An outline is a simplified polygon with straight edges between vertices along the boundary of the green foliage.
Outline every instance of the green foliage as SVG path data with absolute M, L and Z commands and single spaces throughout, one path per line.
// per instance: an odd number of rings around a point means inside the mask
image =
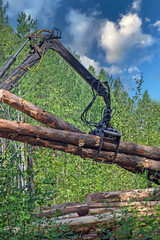
M 129 207 L 124 207 L 119 211 L 120 217 L 117 216 L 117 213 L 114 213 L 113 222 L 113 226 L 116 230 L 114 232 L 108 231 L 106 233 L 105 228 L 102 232 L 102 239 L 123 239 L 121 240 L 129 239 L 133 240 L 134 239 L 144 239 L 158 240 L 160 236 L 160 207 L 157 205 L 153 206 L 153 208 L 149 207 L 148 203 L 142 203 L 142 208 L 144 208 L 148 207 L 148 211 L 147 211 L 142 214 L 141 213 L 141 209 L 138 209 L 133 205 Z M 152 201 L 152 199 L 148 197 L 147 201 L 148 200 Z M 129 202 L 128 203 L 132 202 L 132 200 Z
M 28 16 L 23 12 L 22 12 L 18 15 L 17 24 L 17 34 L 20 39 L 22 39 L 26 37 L 29 33 L 34 32 L 37 30 L 37 20 L 33 20 L 31 16 L 32 15 L 28 15 Z
M 8 3 L 4 6 L 3 7 L 3 2 L 4 1 L 0 0 L 0 30 L 8 24 L 8 15 L 7 17 L 6 12 L 8 8 Z

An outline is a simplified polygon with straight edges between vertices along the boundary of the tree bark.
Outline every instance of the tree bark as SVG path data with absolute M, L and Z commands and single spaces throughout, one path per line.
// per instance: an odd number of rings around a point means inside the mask
M 72 154 L 81 156 L 83 158 L 93 158 L 97 155 L 97 150 L 93 148 L 87 148 L 68 143 L 65 143 L 44 138 L 30 136 L 22 134 L 19 134 L 17 131 L 13 132 L 9 130 L 5 132 L 2 126 L 2 121 L 1 124 L 0 137 L 9 139 L 22 142 L 25 142 L 29 144 L 34 145 L 50 148 L 54 150 L 57 150 L 67 152 Z M 158 184 L 159 184 L 160 174 L 160 162 L 158 161 L 140 157 L 135 155 L 128 155 L 120 153 L 119 153 L 114 163 L 134 173 L 142 173 L 146 170 L 148 171 L 147 173 L 147 177 L 152 181 Z M 111 162 L 114 157 L 114 152 L 110 152 L 102 150 L 99 154 L 96 161 L 99 161 L 104 163 Z M 9 129 L 9 124 L 8 127 Z
M 0 101 L 1 101 L 14 108 L 22 112 L 40 122 L 52 128 L 62 129 L 63 130 L 75 132 L 83 132 L 81 131 L 72 125 L 53 115 L 41 109 L 29 102 L 15 95 L 10 92 L 3 89 L 0 89 Z
M 39 207 L 35 209 L 34 210 L 34 215 L 39 218 L 40 217 L 44 217 L 44 216 L 49 218 L 54 216 L 56 215 L 61 216 L 67 214 L 76 213 L 80 216 L 84 216 L 88 214 L 89 210 L 89 206 L 87 204 L 75 203 L 64 203 L 66 204 L 55 205 L 48 207 Z
M 64 218 L 69 218 L 75 213 L 76 213 L 75 217 L 79 217 L 89 215 L 105 213 L 110 213 L 114 211 L 115 212 L 121 208 L 124 207 L 130 207 L 131 209 L 136 208 L 136 210 L 142 213 L 147 211 L 147 213 L 148 213 L 160 206 L 160 201 L 141 201 L 139 202 L 136 198 L 135 201 L 131 202 L 132 203 L 124 202 L 112 202 L 106 203 L 108 202 L 98 203 L 87 204 L 77 203 L 67 203 L 58 205 L 54 205 L 49 207 L 41 207 L 35 208 L 33 213 L 35 217 L 40 218 L 45 217 L 49 218 L 57 216 L 64 216 Z
M 120 221 L 120 217 L 123 215 L 121 213 L 117 213 L 113 214 L 109 213 L 104 213 L 102 218 L 98 215 L 86 216 L 70 218 L 58 218 L 56 221 L 55 219 L 56 227 L 59 223 L 60 225 L 67 224 L 72 227 L 80 226 L 80 227 L 82 231 L 82 227 L 84 231 L 85 227 L 84 225 L 86 225 L 90 228 L 89 229 L 96 226 L 96 227 L 104 224 L 106 226 L 110 226 L 111 222 L 113 225 L 113 218 L 116 217 L 116 221 Z M 48 223 L 47 223 L 43 225 L 43 227 L 47 227 L 48 225 Z
M 0 131 L 4 131 L 18 134 L 22 135 L 26 135 L 30 136 L 39 137 L 43 139 L 48 139 L 65 143 L 73 144 L 76 145 L 80 147 L 89 147 L 93 148 L 98 149 L 98 148 L 100 144 L 100 137 L 98 136 L 93 135 L 70 132 L 62 130 L 53 129 L 39 126 L 35 126 L 33 125 L 20 122 L 7 120 L 3 119 L 0 118 Z M 151 155 L 153 160 L 160 161 L 160 149 L 145 146 L 126 142 L 122 142 L 119 149 L 119 153 L 141 156 L 147 158 L 148 159 Z M 102 149 L 108 151 L 112 151 L 113 153 L 116 149 L 116 146 L 114 140 L 105 138 L 105 142 L 103 142 Z M 137 152 L 134 145 L 138 145 L 135 147 L 139 150 Z M 157 163 L 159 167 L 160 163 Z M 158 154 L 159 152 L 159 156 L 158 158 Z M 125 147 L 126 144 L 126 149 Z
M 131 209 L 136 208 L 136 210 L 140 211 L 141 212 L 149 211 L 153 211 L 155 208 L 160 206 L 160 201 L 144 201 L 136 202 L 138 201 L 134 201 L 131 203 L 125 202 L 121 202 L 103 203 L 96 203 L 89 205 L 89 212 L 92 214 L 99 214 L 103 212 L 108 212 L 115 211 L 123 207 L 130 207 Z
M 158 188 L 148 188 L 150 189 L 145 189 L 127 190 L 122 191 L 104 192 L 94 193 L 90 193 L 86 195 L 86 203 L 90 206 L 94 204 L 97 207 L 96 203 L 103 203 L 113 206 L 113 203 L 116 202 L 126 202 L 133 199 L 137 201 L 146 201 L 146 199 L 149 199 L 149 201 L 155 201 L 160 200 L 160 189 Z M 100 205 L 101 207 L 107 205 Z

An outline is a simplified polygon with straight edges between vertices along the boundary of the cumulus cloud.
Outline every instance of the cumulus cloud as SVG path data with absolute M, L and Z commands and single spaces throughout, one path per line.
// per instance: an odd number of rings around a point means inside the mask
M 108 67 L 101 66 L 99 62 L 98 61 L 94 61 L 94 60 L 88 57 L 83 55 L 84 56 L 80 56 L 80 60 L 83 65 L 87 68 L 89 68 L 89 66 L 93 66 L 95 70 L 97 75 L 99 74 L 101 69 L 103 68 L 104 71 L 112 75 L 118 75 L 124 73 L 125 70 L 121 68 L 120 67 L 115 65 L 110 65 L 112 66 Z
M 140 11 L 141 10 L 141 6 L 142 0 L 136 0 L 134 1 L 133 1 L 132 5 L 132 9 L 136 11 Z
M 68 24 L 67 32 L 71 37 L 70 42 L 71 42 L 70 46 L 73 50 L 77 51 L 78 54 L 83 55 L 91 48 L 97 36 L 98 31 L 97 30 L 97 24 L 96 15 L 95 11 L 91 16 L 87 16 L 86 14 L 73 9 L 71 9 L 67 15 L 66 18 L 66 20 Z
M 118 75 L 124 73 L 125 70 L 121 70 L 123 69 L 118 66 L 114 65 L 112 65 L 109 67 L 100 66 L 100 63 L 89 58 L 85 56 L 82 56 L 81 55 L 80 60 L 85 67 L 88 68 L 90 67 L 88 66 L 93 66 L 95 70 L 97 75 L 99 74 L 101 69 L 103 68 L 104 71 L 112 75 Z
M 119 75 L 123 73 L 124 73 L 125 69 L 123 71 L 122 68 L 119 68 L 121 67 L 114 65 L 109 66 L 111 67 L 105 67 L 104 70 L 110 74 L 113 75 Z
M 99 62 L 95 61 L 94 60 L 89 58 L 86 56 L 82 55 L 81 57 L 80 55 L 80 60 L 83 65 L 87 68 L 89 68 L 89 66 L 93 66 L 96 72 L 96 74 L 99 74 L 100 70 L 100 66 Z
M 112 63 L 121 62 L 131 49 L 135 48 L 144 48 L 153 44 L 153 39 L 151 35 L 143 33 L 141 28 L 142 22 L 141 20 L 136 13 L 134 14 L 130 13 L 126 15 L 122 15 L 120 20 L 116 23 L 107 20 L 104 25 L 101 32 L 101 36 L 100 45 L 106 52 L 106 59 L 108 63 Z
M 145 21 L 148 22 L 152 21 L 147 17 L 145 17 Z
M 128 68 L 128 72 L 131 73 L 136 72 L 140 72 L 139 68 L 135 66 L 132 66 Z
M 160 31 L 160 20 L 158 20 L 153 24 L 150 25 L 154 27 L 157 28 L 158 31 Z
M 9 18 L 12 18 L 19 14 L 22 11 L 26 13 L 28 16 L 29 14 L 31 15 L 33 19 L 38 19 L 39 23 L 43 23 L 43 25 L 44 27 L 48 25 L 51 20 L 53 20 L 53 18 L 57 9 L 61 4 L 62 0 L 37 0 L 39 1 L 35 0 L 4 0 L 4 3 L 9 3 L 9 7 L 7 11 Z

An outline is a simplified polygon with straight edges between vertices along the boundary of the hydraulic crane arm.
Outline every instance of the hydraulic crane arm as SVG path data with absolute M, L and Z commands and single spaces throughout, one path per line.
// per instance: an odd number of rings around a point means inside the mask
M 51 49 L 55 51 L 81 76 L 95 91 L 97 95 L 102 96 L 106 105 L 104 112 L 103 117 L 100 122 L 94 124 L 95 129 L 90 132 L 92 134 L 99 135 L 103 140 L 103 136 L 107 137 L 111 137 L 115 139 L 117 144 L 117 149 L 114 158 L 112 162 L 114 161 L 118 152 L 121 135 L 117 130 L 110 126 L 111 113 L 110 90 L 109 86 L 107 82 L 103 83 L 98 79 L 97 79 L 75 58 L 64 46 L 58 39 L 61 38 L 59 30 L 55 28 L 57 34 L 48 30 L 41 30 L 36 34 L 30 34 L 24 44 L 20 48 L 15 55 L 11 57 L 5 66 L 0 71 L 0 79 L 16 59 L 18 54 L 29 40 L 33 40 L 37 41 L 38 37 L 42 39 L 41 41 L 31 45 L 31 51 L 21 64 L 10 73 L 0 84 L 0 89 L 8 90 L 12 88 L 19 79 L 21 79 L 26 72 L 44 56 L 48 49 Z M 44 35 L 39 34 L 44 31 L 48 33 Z
M 12 71 L 0 84 L 0 89 L 10 90 L 10 89 L 14 87 L 15 83 L 25 75 L 29 69 L 30 68 L 34 65 L 41 59 L 42 54 L 43 52 L 43 56 L 51 46 L 51 44 L 50 44 L 41 43 L 36 46 L 32 46 L 33 49 L 30 52 L 21 64 Z M 0 72 L 0 77 L 2 77 L 5 73 L 7 71 L 6 69 L 8 65 L 8 61 L 7 64 L 4 66 Z M 12 64 L 15 60 L 12 56 L 9 60 L 11 63 L 12 59 L 14 59 L 13 60 Z M 37 47 L 37 51 L 36 49 Z
M 100 80 L 95 78 L 77 59 L 69 52 L 59 40 L 55 39 L 54 39 L 52 44 L 51 49 L 55 50 L 65 61 L 69 63 L 72 68 L 91 86 L 92 86 L 97 93 L 98 95 L 103 97 L 105 102 L 109 107 L 110 105 L 110 93 L 109 89 L 106 89 Z

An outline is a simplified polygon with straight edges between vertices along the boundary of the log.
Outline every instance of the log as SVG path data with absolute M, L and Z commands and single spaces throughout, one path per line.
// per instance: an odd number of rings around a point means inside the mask
M 153 159 L 160 161 L 160 148 L 157 148 L 143 145 L 139 144 L 136 144 L 134 143 L 121 141 L 120 145 L 119 152 L 122 152 L 140 156 L 148 158 Z
M 75 203 L 67 203 L 63 204 L 55 205 L 48 207 L 39 207 L 34 209 L 34 216 L 38 218 L 44 217 L 51 218 L 49 217 L 54 217 L 56 215 L 60 216 L 73 213 L 77 213 L 80 216 L 84 216 L 88 214 L 89 210 L 89 206 L 87 204 Z
M 130 216 L 135 216 L 135 212 L 138 221 L 142 220 L 142 226 L 144 223 L 142 216 L 145 216 L 159 220 L 159 216 L 160 196 L 160 188 L 151 188 L 149 189 L 141 189 L 125 191 L 110 192 L 100 193 L 96 193 L 92 194 L 92 197 L 98 195 L 103 195 L 103 202 L 92 202 L 88 204 L 87 203 L 83 204 L 79 203 L 70 203 L 37 208 L 35 209 L 33 213 L 36 218 L 49 217 L 50 221 L 54 221 L 53 225 L 49 225 L 45 220 L 41 222 L 41 226 L 43 229 L 46 228 L 58 227 L 62 225 L 68 224 L 70 229 L 75 233 L 81 234 L 78 239 L 83 239 L 82 235 L 86 239 L 94 237 L 90 239 L 94 239 L 98 237 L 101 238 L 102 229 L 109 230 L 114 232 L 121 224 L 121 219 L 126 218 L 126 219 Z M 66 212 L 62 212 L 62 214 L 55 219 L 52 212 L 56 209 L 64 209 L 67 213 L 69 208 L 69 214 L 63 215 Z M 85 216 L 78 216 L 76 212 L 76 207 L 81 208 L 86 208 L 88 205 L 88 208 Z M 105 203 L 104 195 L 110 201 Z M 123 210 L 128 209 L 124 216 Z M 36 212 L 41 211 L 41 214 Z M 145 199 L 149 197 L 149 200 Z M 156 232 L 158 233 L 159 228 Z M 129 202 L 128 200 L 133 200 Z M 97 196 L 96 199 L 98 201 Z
M 64 143 L 47 139 L 43 139 L 38 137 L 34 137 L 25 135 L 20 135 L 16 133 L 1 131 L 0 132 L 0 137 L 27 143 L 32 145 L 45 147 L 50 148 L 54 150 L 57 150 L 70 153 L 76 155 L 80 156 L 83 158 L 94 158 L 98 151 L 92 148 L 86 148 L 78 146 L 71 144 Z M 114 163 L 134 173 L 143 173 L 145 169 L 146 171 L 147 169 L 147 177 L 152 181 L 160 185 L 159 181 L 160 177 L 160 163 L 157 161 L 148 159 L 133 155 L 128 155 L 119 153 Z M 105 163 L 109 162 L 113 159 L 114 155 L 114 152 L 101 151 L 96 160 L 97 161 Z
M 139 202 L 134 202 L 130 203 L 126 202 L 114 202 L 107 204 L 109 203 L 96 203 L 89 205 L 89 214 L 93 215 L 94 214 L 98 214 L 110 212 L 115 212 L 121 209 L 122 207 L 124 210 L 124 207 L 128 209 L 130 211 L 135 210 L 142 214 L 143 213 L 147 212 L 147 214 L 153 214 L 153 210 L 159 209 L 160 207 L 160 201 L 141 201 Z
M 110 209 L 115 209 L 123 207 L 137 207 L 135 208 L 140 207 L 151 207 L 160 206 L 160 198 L 159 201 L 138 201 L 138 199 L 134 199 L 133 201 L 129 202 L 130 201 L 122 202 L 105 202 L 105 201 L 102 203 L 95 203 L 87 204 L 90 209 L 97 209 L 101 208 Z
M 87 196 L 92 196 L 92 201 L 87 202 L 88 200 L 86 196 L 86 204 L 75 203 L 71 203 L 65 204 L 55 205 L 48 207 L 41 207 L 35 209 L 34 214 L 37 218 L 44 216 L 52 218 L 52 213 L 54 209 L 65 209 L 70 208 L 70 215 L 62 215 L 57 218 L 54 222 L 56 221 L 56 226 L 63 224 L 68 224 L 73 231 L 81 234 L 86 233 L 88 237 L 91 233 L 101 233 L 100 229 L 103 225 L 107 229 L 113 230 L 118 227 L 121 220 L 121 216 L 124 217 L 123 208 L 128 209 L 127 216 L 125 213 L 125 217 L 133 215 L 136 211 L 137 219 L 140 219 L 144 215 L 150 216 L 152 218 L 158 217 L 160 202 L 160 188 L 152 188 L 148 189 L 140 189 L 124 191 L 109 192 L 88 194 Z M 84 216 L 73 215 L 76 206 L 79 207 L 84 207 L 88 206 L 89 212 Z M 53 226 L 49 226 L 44 221 L 43 227 L 47 227 L 51 228 Z M 99 199 L 104 202 L 98 202 L 99 198 L 96 197 L 100 195 L 103 197 Z M 40 210 L 41 210 L 41 215 L 35 213 Z M 108 202 L 104 201 L 107 199 Z M 104 195 L 106 197 L 104 200 Z M 129 202 L 128 200 L 133 200 Z M 49 216 L 49 212 L 51 213 Z M 72 213 L 71 208 L 73 211 Z M 159 218 L 156 219 L 159 220 Z
M 57 220 L 53 219 L 55 221 L 56 225 L 59 224 L 70 224 L 68 225 L 73 227 L 78 226 L 83 226 L 84 224 L 88 226 L 90 226 L 89 225 L 93 227 L 93 226 L 97 226 L 101 223 L 103 225 L 110 226 L 111 223 L 113 223 L 113 219 L 116 215 L 116 219 L 118 222 L 118 218 L 120 221 L 120 217 L 123 215 L 120 213 L 113 214 L 109 213 L 105 213 L 104 212 L 103 217 L 98 215 L 86 216 L 70 218 L 66 219 L 58 218 Z M 48 226 L 48 222 L 47 224 L 44 224 L 43 227 L 44 227 Z
M 52 140 L 76 145 L 80 147 L 87 147 L 98 148 L 100 144 L 100 137 L 98 136 L 91 135 L 72 132 L 72 133 L 67 131 L 48 128 L 43 127 L 39 126 L 35 126 L 30 124 L 2 119 L 0 117 L 0 129 L 1 131 L 10 132 L 22 135 L 26 135 L 30 136 L 39 137 L 43 139 L 50 139 Z M 103 142 L 103 144 L 102 149 L 113 152 L 117 149 L 115 145 L 114 140 L 110 139 L 106 139 L 104 140 L 109 142 Z M 142 146 L 143 156 L 147 158 L 152 154 L 148 155 L 148 153 L 152 153 L 152 150 L 155 154 L 155 148 L 145 146 L 139 145 L 139 150 L 141 146 Z M 125 150 L 124 146 L 120 147 L 120 153 L 137 155 L 134 150 L 134 145 L 133 143 L 133 148 L 129 148 L 128 146 Z M 159 159 L 155 159 L 153 160 L 160 161 L 160 156 L 159 154 Z M 129 146 L 129 142 L 125 144 Z M 156 149 L 158 153 L 160 149 Z M 124 145 L 124 142 L 121 144 Z M 158 165 L 159 167 L 159 163 L 157 163 Z M 131 145 L 132 147 L 132 142 Z M 123 150 L 124 152 L 121 151 Z
M 84 140 L 86 137 L 87 146 L 92 147 L 92 141 L 89 142 L 88 139 L 97 138 L 96 136 L 92 136 L 87 134 L 81 134 L 82 136 L 77 135 L 77 133 L 68 133 L 67 131 L 53 130 L 48 128 L 35 126 L 34 125 L 17 122 L 8 120 L 0 119 L 0 131 L 8 132 L 7 136 L 12 133 L 14 135 L 25 135 L 32 136 L 47 140 L 50 139 L 60 143 L 60 142 L 64 143 L 65 141 L 67 147 L 68 146 L 72 143 L 76 152 L 72 152 L 71 153 L 79 155 L 83 157 L 89 157 L 93 158 L 93 155 L 91 151 L 90 152 L 91 155 L 87 155 L 84 153 L 88 150 L 83 148 L 84 156 L 80 153 L 78 154 L 76 148 L 77 150 L 77 146 L 74 145 L 75 142 L 81 148 L 84 144 Z M 134 161 L 134 157 L 138 162 L 139 163 L 143 161 L 143 166 L 145 169 L 149 169 L 154 171 L 160 171 L 160 164 L 159 162 L 154 160 L 146 159 L 133 155 L 133 156 L 121 154 L 120 153 L 117 157 L 123 166 L 124 167 L 128 166 L 128 160 L 132 158 Z M 97 146 L 98 148 L 99 142 L 100 141 L 96 141 L 96 143 L 93 147 Z M 102 161 L 108 160 L 103 157 Z M 91 150 L 94 151 L 95 155 L 96 155 L 95 149 Z M 71 152 L 70 151 L 68 148 L 67 152 Z M 110 158 L 109 157 L 110 161 L 112 160 L 111 156 Z M 101 153 L 106 153 L 103 151 L 101 151 Z M 130 167 L 132 167 L 131 163 L 130 162 Z M 124 156 L 122 160 L 122 157 L 119 156 Z M 65 146 L 64 144 L 62 145 Z M 113 152 L 112 155 L 113 157 Z M 101 158 L 96 158 L 99 159 Z M 89 154 L 89 150 L 88 153 Z
M 113 202 L 126 202 L 130 200 L 136 199 L 136 201 L 144 201 L 147 199 L 149 199 L 149 201 L 160 201 L 160 189 L 158 188 L 149 188 L 147 189 L 126 190 L 122 191 L 104 192 L 94 193 L 90 193 L 86 195 L 86 202 L 89 206 L 90 205 L 97 203 L 108 203 L 112 205 Z M 100 206 L 102 206 L 101 204 Z M 96 206 L 97 208 L 97 205 Z
M 52 114 L 49 113 L 36 106 L 29 102 L 15 95 L 10 92 L 3 89 L 0 89 L 0 101 L 1 101 L 18 110 L 19 110 L 27 115 L 32 118 L 52 128 L 62 129 L 63 130 L 75 132 L 83 132 L 81 131 L 72 125 L 66 122 Z

